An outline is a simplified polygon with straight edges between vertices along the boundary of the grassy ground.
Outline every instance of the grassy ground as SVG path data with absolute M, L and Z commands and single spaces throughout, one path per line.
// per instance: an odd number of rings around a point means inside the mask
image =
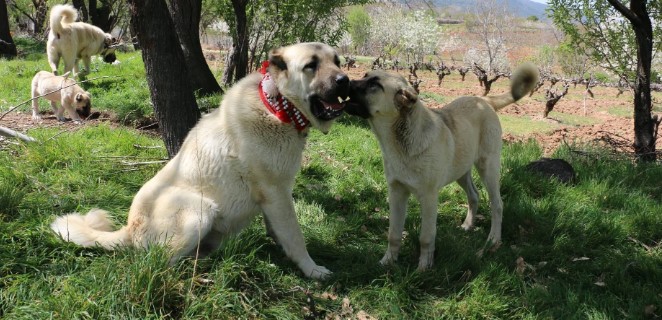
M 400 262 L 386 269 L 377 264 L 386 247 L 388 205 L 379 149 L 365 122 L 344 115 L 328 135 L 312 132 L 294 192 L 295 206 L 313 259 L 335 272 L 331 278 L 321 282 L 305 279 L 265 232 L 260 218 L 242 233 L 224 243 L 223 247 L 206 260 L 184 260 L 170 268 L 161 247 L 146 251 L 127 249 L 114 252 L 81 248 L 62 242 L 47 227 L 56 215 L 99 207 L 111 211 L 119 224 L 124 223 L 133 195 L 162 165 L 138 165 L 134 162 L 164 159 L 164 148 L 142 148 L 162 145 L 161 141 L 130 128 L 108 124 L 86 125 L 62 135 L 59 128 L 42 128 L 29 131 L 41 144 L 0 144 L 0 319 L 158 319 L 165 318 L 208 319 L 265 318 L 288 319 L 335 317 L 360 318 L 368 315 L 383 319 L 474 319 L 478 318 L 587 319 L 653 318 L 662 314 L 662 213 L 662 168 L 658 165 L 634 165 L 627 161 L 615 160 L 600 151 L 588 156 L 561 150 L 556 153 L 574 165 L 579 177 L 577 185 L 567 186 L 532 175 L 522 167 L 542 154 L 534 142 L 506 145 L 503 153 L 502 190 L 504 205 L 504 243 L 500 249 L 479 259 L 475 254 L 485 241 L 490 226 L 485 192 L 479 184 L 482 202 L 478 213 L 486 215 L 471 232 L 458 229 L 467 207 L 461 189 L 453 184 L 440 192 L 435 264 L 430 272 L 416 273 L 420 224 L 418 204 L 411 200 Z M 119 74 L 132 76 L 100 88 L 92 85 L 99 108 L 122 108 L 108 97 L 128 92 L 124 102 L 135 106 L 150 105 L 137 53 L 120 55 L 122 72 L 102 64 L 90 77 Z M 3 99 L 26 100 L 22 90 L 11 87 L 38 68 L 46 68 L 45 61 L 20 61 L 0 62 L 0 90 Z M 7 67 L 29 70 L 25 76 L 7 77 Z M 7 93 L 8 87 L 21 93 L 19 98 Z

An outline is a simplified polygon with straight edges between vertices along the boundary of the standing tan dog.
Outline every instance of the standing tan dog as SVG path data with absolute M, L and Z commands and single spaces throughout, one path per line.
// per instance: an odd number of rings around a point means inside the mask
M 502 131 L 496 111 L 518 100 L 530 92 L 538 78 L 538 71 L 534 66 L 527 64 L 519 68 L 512 76 L 510 92 L 499 96 L 479 97 L 466 96 L 457 99 L 441 109 L 429 109 L 419 100 L 416 92 L 403 77 L 381 71 L 370 71 L 362 80 L 352 81 L 350 99 L 345 110 L 351 114 L 367 118 L 383 153 L 385 174 L 388 184 L 390 213 L 388 243 L 388 249 L 380 262 L 384 265 L 390 264 L 397 260 L 404 228 L 408 197 L 413 193 L 420 202 L 421 208 L 420 256 L 418 270 L 425 270 L 432 266 L 435 247 L 438 190 L 453 181 L 457 181 L 467 194 L 469 208 L 462 227 L 468 231 L 473 225 L 478 206 L 478 193 L 471 177 L 471 168 L 475 165 L 489 195 L 491 208 L 491 227 L 486 245 L 498 245 L 501 239 L 502 205 L 499 188 L 500 170 L 501 137 Z
M 116 39 L 96 26 L 82 22 L 75 22 L 77 18 L 77 11 L 72 5 L 56 5 L 51 9 L 50 16 L 50 30 L 47 43 L 47 52 L 49 63 L 54 74 L 56 75 L 60 58 L 64 61 L 64 73 L 72 71 L 77 75 L 84 75 L 90 72 L 91 55 L 99 55 L 103 56 L 103 60 L 108 63 L 112 63 L 116 61 L 115 50 L 114 46 Z M 83 59 L 85 68 L 79 74 L 78 60 Z
M 218 247 L 220 239 L 244 228 L 261 211 L 271 231 L 289 258 L 295 262 L 305 275 L 314 278 L 322 278 L 331 273 L 328 269 L 315 263 L 307 251 L 302 233 L 297 221 L 292 196 L 295 176 L 299 170 L 307 135 L 311 126 L 327 133 L 334 119 L 342 114 L 343 102 L 349 94 L 349 79 L 339 68 L 339 59 L 332 47 L 319 43 L 302 43 L 274 50 L 270 54 L 269 63 L 264 65 L 261 73 L 254 73 L 241 80 L 226 93 L 219 109 L 201 119 L 188 135 L 177 155 L 171 160 L 150 180 L 143 185 L 134 198 L 129 212 L 127 225 L 114 232 L 105 210 L 94 209 L 86 215 L 72 214 L 57 218 L 51 225 L 52 229 L 66 240 L 85 246 L 100 246 L 110 250 L 118 246 L 130 246 L 147 248 L 152 242 L 168 246 L 172 252 L 171 263 L 183 256 L 195 255 L 198 248 L 203 255 Z
M 59 121 L 67 121 L 63 114 L 65 109 L 74 122 L 78 123 L 82 123 L 81 115 L 86 118 L 90 115 L 91 107 L 91 97 L 90 93 L 84 90 L 77 84 L 75 80 L 68 78 L 69 74 L 68 72 L 63 76 L 58 76 L 46 71 L 39 71 L 33 78 L 31 86 L 32 106 L 32 119 L 36 121 L 41 120 L 38 102 L 39 97 L 49 100 L 53 111 Z M 60 107 L 56 106 L 59 102 Z

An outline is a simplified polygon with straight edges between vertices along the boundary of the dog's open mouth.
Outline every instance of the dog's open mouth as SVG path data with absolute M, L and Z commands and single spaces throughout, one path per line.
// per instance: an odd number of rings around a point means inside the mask
M 346 103 L 349 98 L 345 99 L 337 96 L 338 101 L 331 102 L 323 100 L 319 97 L 315 96 L 311 99 L 311 111 L 315 117 L 321 120 L 331 120 L 336 118 L 342 114 L 344 108 Z

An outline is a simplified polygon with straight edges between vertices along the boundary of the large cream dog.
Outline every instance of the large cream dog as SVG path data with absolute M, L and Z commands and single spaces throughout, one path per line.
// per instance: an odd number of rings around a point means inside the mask
M 515 102 L 529 92 L 537 81 L 539 71 L 533 66 L 527 64 L 518 69 L 512 76 L 510 92 L 499 96 L 479 97 L 460 97 L 441 109 L 429 109 L 419 100 L 416 92 L 403 77 L 381 71 L 370 71 L 362 80 L 352 81 L 349 101 L 345 109 L 348 113 L 367 118 L 372 130 L 378 139 L 383 155 L 385 173 L 388 184 L 390 213 L 389 222 L 388 249 L 380 262 L 385 265 L 393 263 L 398 257 L 404 226 L 408 199 L 412 192 L 421 204 L 420 254 L 418 270 L 424 270 L 432 266 L 434 257 L 438 198 L 439 189 L 456 180 L 467 194 L 469 208 L 462 227 L 467 230 L 473 226 L 478 206 L 478 193 L 471 177 L 471 168 L 475 165 L 489 195 L 491 210 L 491 228 L 486 245 L 498 245 L 501 239 L 502 205 L 500 194 L 500 155 L 502 143 L 500 122 L 495 111 Z
M 77 84 L 75 80 L 68 78 L 69 72 L 62 76 L 58 76 L 46 71 L 39 71 L 33 78 L 31 86 L 32 106 L 32 119 L 36 121 L 41 120 L 39 112 L 38 98 L 41 97 L 50 101 L 53 112 L 59 121 L 67 121 L 63 114 L 65 109 L 74 122 L 78 123 L 82 123 L 81 114 L 84 118 L 90 115 L 91 107 L 91 97 L 90 93 L 84 90 Z M 58 102 L 61 106 L 58 108 Z
M 116 60 L 114 43 L 117 41 L 112 36 L 96 26 L 82 22 L 75 22 L 77 18 L 77 11 L 72 5 L 56 5 L 51 9 L 50 16 L 50 30 L 47 43 L 47 52 L 49 63 L 54 74 L 57 74 L 58 66 L 61 57 L 64 62 L 64 73 L 72 71 L 77 75 L 84 75 L 90 72 L 91 55 L 99 55 L 103 56 L 103 60 L 108 63 L 112 63 Z M 78 60 L 83 59 L 85 68 L 79 74 Z
M 110 250 L 118 246 L 131 246 L 146 248 L 152 243 L 166 244 L 172 251 L 172 262 L 183 256 L 195 255 L 199 248 L 203 254 L 216 248 L 223 237 L 241 230 L 261 211 L 271 231 L 289 258 L 295 262 L 305 275 L 314 278 L 322 278 L 331 272 L 324 267 L 318 265 L 310 258 L 294 209 L 292 194 L 295 176 L 299 170 L 307 135 L 311 126 L 327 133 L 335 118 L 342 114 L 343 103 L 349 92 L 349 78 L 339 69 L 339 59 L 332 47 L 319 43 L 301 43 L 271 51 L 268 65 L 263 65 L 264 74 L 254 73 L 241 80 L 226 93 L 219 109 L 202 118 L 190 132 L 177 155 L 140 189 L 134 198 L 129 212 L 127 225 L 114 232 L 105 212 L 96 208 L 86 215 L 72 214 L 57 218 L 51 225 L 52 229 L 66 240 L 85 246 L 101 246 Z

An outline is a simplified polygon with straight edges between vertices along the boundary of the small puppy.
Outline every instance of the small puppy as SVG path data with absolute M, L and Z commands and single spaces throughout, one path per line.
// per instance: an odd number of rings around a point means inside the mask
M 487 190 L 491 208 L 491 227 L 487 242 L 487 246 L 498 246 L 501 240 L 502 206 L 499 181 L 500 177 L 501 134 L 502 130 L 496 111 L 515 102 L 530 92 L 539 77 L 537 67 L 526 63 L 512 75 L 510 92 L 501 95 L 482 97 L 462 96 L 441 109 L 429 109 L 420 100 L 416 91 L 402 76 L 380 71 L 369 71 L 362 80 L 352 81 L 349 100 L 345 109 L 348 113 L 366 118 L 378 140 L 383 154 L 385 175 L 388 183 L 390 212 L 389 221 L 388 249 L 380 262 L 384 265 L 390 264 L 397 260 L 402 239 L 409 195 L 414 194 L 421 204 L 421 219 L 419 271 L 425 270 L 432 266 L 435 248 L 436 226 L 439 190 L 455 180 L 466 192 L 468 199 L 468 212 L 462 227 L 467 230 L 473 226 L 478 207 L 478 191 L 471 178 L 472 167 L 475 166 Z
M 77 11 L 72 5 L 55 5 L 50 12 L 50 30 L 47 43 L 47 52 L 49 63 L 52 69 L 53 73 L 57 75 L 57 71 L 60 58 L 64 60 L 64 73 L 68 72 L 73 70 L 74 74 L 82 76 L 89 73 L 90 68 L 91 56 L 95 55 L 99 55 L 103 56 L 103 60 L 108 63 L 112 63 L 116 61 L 115 48 L 116 39 L 96 26 L 82 22 L 75 22 L 77 18 Z M 83 60 L 85 68 L 79 74 L 78 62 L 79 58 Z
M 79 114 L 86 118 L 90 115 L 91 105 L 91 98 L 90 93 L 85 91 L 77 84 L 75 80 L 68 78 L 69 72 L 62 76 L 58 76 L 46 71 L 39 71 L 33 78 L 31 87 L 32 105 L 32 119 L 36 121 L 42 119 L 39 113 L 38 98 L 41 96 L 50 102 L 54 113 L 59 121 L 67 121 L 63 114 L 65 108 L 70 116 L 75 123 L 83 123 Z M 56 107 L 59 101 L 60 107 Z

